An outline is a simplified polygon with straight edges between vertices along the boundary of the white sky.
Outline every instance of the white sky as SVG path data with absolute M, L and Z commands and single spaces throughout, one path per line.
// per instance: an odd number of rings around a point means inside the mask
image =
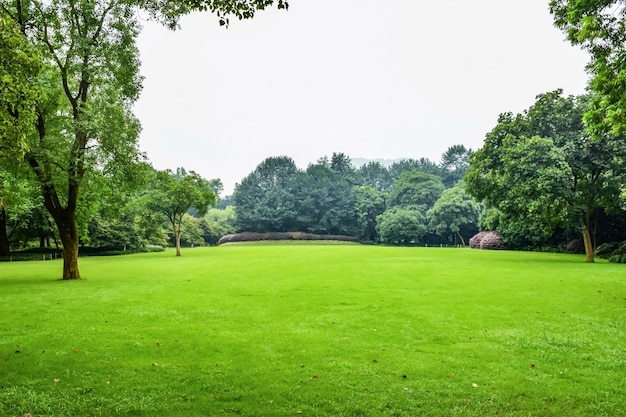
M 520 112 L 532 105 L 537 94 L 563 87 L 566 94 L 583 94 L 588 76 L 584 70 L 588 55 L 566 42 L 562 33 L 553 27 L 547 0 L 290 0 L 290 11 L 268 10 L 259 12 L 253 20 L 232 22 L 228 29 L 219 27 L 216 16 L 206 13 L 183 18 L 180 30 L 172 32 L 147 20 L 138 42 L 141 53 L 144 90 L 134 109 L 143 126 L 140 144 L 157 170 L 183 166 L 208 178 L 222 178 L 226 195 L 267 156 L 291 156 L 302 169 L 322 156 L 341 151 L 353 158 L 429 158 L 437 162 L 448 147 L 458 143 L 474 149 L 481 147 L 485 134 L 494 127 L 500 112 Z

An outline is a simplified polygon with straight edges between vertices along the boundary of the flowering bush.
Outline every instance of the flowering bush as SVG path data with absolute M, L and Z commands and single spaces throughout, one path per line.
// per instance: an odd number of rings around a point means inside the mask
M 506 248 L 503 243 L 501 235 L 495 231 L 484 231 L 475 235 L 471 238 L 469 242 L 471 248 L 476 249 L 501 250 Z
M 470 248 L 476 249 L 480 249 L 480 243 L 484 236 L 489 232 L 485 231 L 482 231 L 484 232 L 480 232 L 472 237 L 469 241 Z

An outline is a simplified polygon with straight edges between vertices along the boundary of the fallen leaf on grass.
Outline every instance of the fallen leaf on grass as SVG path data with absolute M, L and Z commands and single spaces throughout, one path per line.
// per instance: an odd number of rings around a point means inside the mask
M 477 388 L 479 386 L 475 383 L 473 383 L 472 386 L 473 388 Z
M 316 375 L 314 375 L 310 378 L 313 380 L 317 380 L 320 378 Z
M 57 383 L 61 380 L 58 378 L 54 378 L 54 382 Z

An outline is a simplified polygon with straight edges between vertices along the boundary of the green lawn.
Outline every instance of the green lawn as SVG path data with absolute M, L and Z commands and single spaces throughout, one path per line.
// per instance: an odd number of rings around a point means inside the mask
M 179 259 L 171 251 L 120 257 L 80 258 L 82 281 L 60 282 L 61 261 L 0 263 L 0 416 L 235 416 L 626 416 L 626 265 L 604 263 L 586 265 L 582 256 L 535 253 L 473 251 L 468 249 L 404 248 L 350 245 L 237 245 L 184 250 Z

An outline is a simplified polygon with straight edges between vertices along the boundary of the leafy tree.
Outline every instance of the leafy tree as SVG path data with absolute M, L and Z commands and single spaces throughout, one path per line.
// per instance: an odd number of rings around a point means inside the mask
M 352 187 L 350 179 L 333 170 L 330 166 L 322 162 L 310 165 L 304 174 L 299 177 L 296 211 L 298 220 L 298 227 L 302 231 L 320 234 L 341 234 L 353 236 L 357 234 L 357 229 L 354 197 L 352 193 Z
M 266 158 L 260 165 L 236 186 L 232 197 L 235 208 L 237 226 L 240 230 L 257 232 L 288 231 L 296 226 L 296 196 L 297 178 L 300 172 L 291 158 L 284 156 Z
M 417 160 L 413 159 L 404 159 L 393 163 L 388 170 L 393 180 L 397 180 L 403 172 L 412 171 L 419 171 L 441 177 L 442 171 L 441 167 L 436 163 L 427 158 L 421 158 Z
M 524 113 L 514 116 L 510 114 L 501 115 L 497 127 L 487 135 L 483 148 L 472 155 L 466 178 L 469 193 L 481 200 L 485 199 L 512 220 L 534 225 L 546 236 L 551 234 L 559 227 L 572 227 L 577 222 L 583 237 L 588 262 L 593 262 L 595 243 L 593 237 L 594 216 L 599 208 L 612 209 L 618 205 L 619 188 L 624 174 L 625 149 L 619 146 L 618 141 L 606 136 L 591 139 L 584 129 L 582 117 L 588 102 L 586 97 L 562 97 L 562 91 L 558 90 L 538 96 L 535 104 Z
M 590 131 L 594 137 L 608 134 L 619 136 L 626 133 L 626 84 L 624 80 L 626 76 L 626 41 L 626 10 L 622 0 L 550 0 L 550 10 L 554 17 L 555 25 L 565 32 L 570 42 L 587 50 L 591 56 L 591 61 L 588 65 L 588 70 L 591 74 L 590 88 L 595 94 L 585 117 Z
M 63 246 L 63 279 L 75 279 L 80 277 L 77 260 L 79 231 L 76 218 L 80 211 L 79 200 L 81 186 L 93 170 L 110 170 L 115 165 L 135 162 L 138 158 L 137 143 L 138 123 L 132 116 L 130 108 L 140 89 L 138 72 L 139 58 L 134 42 L 138 26 L 132 8 L 125 3 L 116 1 L 82 2 L 63 0 L 49 2 L 32 0 L 28 2 L 1 1 L 0 7 L 20 28 L 22 39 L 40 53 L 44 64 L 35 82 L 47 93 L 31 106 L 32 99 L 27 102 L 30 112 L 36 114 L 32 129 L 24 138 L 24 158 L 40 185 L 44 203 L 57 225 Z M 0 141 L 5 146 L 15 138 L 0 137 Z
M 401 244 L 406 244 L 419 243 L 427 232 L 427 220 L 423 213 L 424 207 L 393 207 L 377 217 L 377 224 L 376 228 L 382 243 Z
M 367 185 L 375 187 L 379 191 L 384 192 L 390 189 L 393 183 L 393 179 L 388 169 L 379 162 L 370 162 L 357 169 L 356 173 L 358 181 L 361 185 Z
M 210 206 L 215 204 L 216 196 L 211 183 L 192 171 L 188 173 L 183 168 L 178 168 L 176 174 L 169 170 L 156 172 L 147 196 L 147 207 L 153 211 L 162 213 L 170 224 L 176 247 L 176 256 L 180 256 L 180 244 L 182 231 L 183 219 L 191 208 L 195 208 L 200 215 L 204 215 Z
M 467 148 L 463 145 L 453 145 L 446 150 L 442 155 L 440 165 L 442 179 L 446 188 L 450 188 L 463 179 L 465 173 L 469 165 L 469 158 L 472 154 L 472 150 Z
M 355 199 L 354 208 L 356 213 L 359 232 L 358 237 L 365 241 L 376 241 L 376 218 L 385 211 L 386 204 L 383 193 L 370 185 L 354 186 L 352 190 Z
M 444 191 L 440 198 L 436 201 L 434 205 L 427 213 L 427 217 L 430 230 L 440 236 L 452 235 L 457 235 L 463 246 L 465 246 L 465 241 L 478 232 L 478 223 L 480 212 L 480 205 L 470 196 L 466 193 L 464 183 L 458 183 L 457 185 Z
M 439 176 L 419 171 L 414 170 L 412 171 L 405 171 L 401 173 L 399 178 L 394 183 L 389 193 L 388 202 L 388 207 L 394 207 L 398 206 L 402 207 L 423 205 L 427 208 L 431 208 L 444 191 L 444 186 Z

